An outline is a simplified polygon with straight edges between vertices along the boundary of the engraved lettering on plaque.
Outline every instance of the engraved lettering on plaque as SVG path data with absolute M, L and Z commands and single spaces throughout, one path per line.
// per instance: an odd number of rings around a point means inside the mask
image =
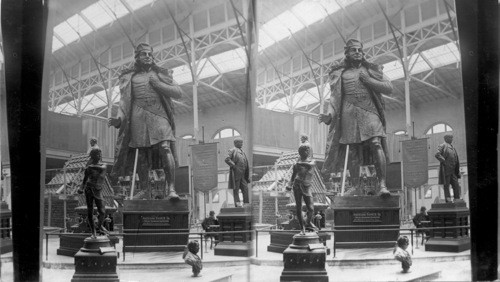
M 378 223 L 382 222 L 381 217 L 382 216 L 380 212 L 354 212 L 353 215 L 353 223 Z
M 170 218 L 167 216 L 150 215 L 146 216 L 142 216 L 142 226 L 162 226 L 169 227 L 170 225 Z

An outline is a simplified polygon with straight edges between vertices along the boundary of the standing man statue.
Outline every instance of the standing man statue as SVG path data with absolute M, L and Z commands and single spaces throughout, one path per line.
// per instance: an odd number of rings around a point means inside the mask
M 102 190 L 105 184 L 106 169 L 106 165 L 99 163 L 101 159 L 101 150 L 98 148 L 93 148 L 90 153 L 90 163 L 86 168 L 84 174 L 84 178 L 80 187 L 77 192 L 80 194 L 85 193 L 85 197 L 87 206 L 87 218 L 89 226 L 91 230 L 92 238 L 96 239 L 96 227 L 93 220 L 93 206 L 95 201 L 98 214 L 98 220 L 97 227 L 101 235 L 107 235 L 109 231 L 104 228 L 103 224 L 105 216 L 105 206 L 102 194 Z
M 225 161 L 230 167 L 229 183 L 228 185 L 229 189 L 233 189 L 234 202 L 236 207 L 241 206 L 239 194 L 239 190 L 241 190 L 243 195 L 243 204 L 249 204 L 248 185 L 250 183 L 249 172 L 249 167 L 248 160 L 245 153 L 242 149 L 243 143 L 243 139 L 240 137 L 236 137 L 234 140 L 234 147 L 229 150 Z
M 175 177 L 175 170 L 178 163 L 176 158 L 175 139 L 174 107 L 172 99 L 181 98 L 183 91 L 173 80 L 171 70 L 157 66 L 154 61 L 153 54 L 153 49 L 149 44 L 141 43 L 136 47 L 135 54 L 136 61 L 134 66 L 123 71 L 119 78 L 121 97 L 117 118 L 109 118 L 108 125 L 119 128 L 119 132 L 115 157 L 115 162 L 112 173 L 117 176 L 124 176 L 132 174 L 135 155 L 135 151 L 138 150 L 138 172 L 141 189 L 150 190 L 149 173 L 150 169 L 163 169 L 166 175 L 166 190 L 170 199 L 179 199 L 174 187 Z
M 330 126 L 327 140 L 326 155 L 323 172 L 329 173 L 341 171 L 346 155 L 346 145 L 349 145 L 348 169 L 350 173 L 350 178 L 354 188 L 348 193 L 359 194 L 359 173 L 361 165 L 375 164 L 381 195 L 390 195 L 386 187 L 386 164 L 388 160 L 385 129 L 386 125 L 382 93 L 389 94 L 393 91 L 391 82 L 383 78 L 382 67 L 365 60 L 362 43 L 355 39 L 349 39 L 345 47 L 345 59 L 330 70 L 330 77 L 331 95 L 327 114 L 319 114 L 318 120 Z
M 439 176 L 439 180 L 438 184 L 442 184 L 444 189 L 445 198 L 446 202 L 452 202 L 452 201 L 449 189 L 450 183 L 453 190 L 453 194 L 454 200 L 460 199 L 460 187 L 458 181 L 459 178 L 461 178 L 459 160 L 458 155 L 455 149 L 451 144 L 453 140 L 453 135 L 447 133 L 444 137 L 445 142 L 439 145 L 435 156 L 440 162 Z
M 302 236 L 305 235 L 306 229 L 313 231 L 318 231 L 318 229 L 312 222 L 313 218 L 314 206 L 311 188 L 313 176 L 313 168 L 315 165 L 315 161 L 310 159 L 310 147 L 309 143 L 304 143 L 298 148 L 299 158 L 292 168 L 293 170 L 289 185 L 287 185 L 286 190 L 289 191 L 293 190 L 296 206 L 296 215 L 298 219 Z M 302 200 L 304 200 L 306 211 L 306 219 L 305 224 L 302 214 Z

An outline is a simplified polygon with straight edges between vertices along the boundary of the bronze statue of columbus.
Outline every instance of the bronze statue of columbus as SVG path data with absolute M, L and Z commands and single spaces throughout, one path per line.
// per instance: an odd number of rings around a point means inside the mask
M 326 156 L 323 171 L 328 173 L 341 171 L 346 155 L 346 146 L 349 145 L 348 166 L 353 187 L 349 194 L 358 194 L 360 165 L 375 164 L 380 192 L 382 194 L 389 194 L 386 185 L 386 164 L 388 160 L 385 129 L 386 125 L 384 113 L 384 105 L 382 94 L 390 94 L 393 89 L 391 82 L 383 78 L 382 67 L 367 61 L 364 57 L 363 44 L 355 39 L 350 39 L 346 42 L 345 51 L 345 59 L 331 68 L 329 74 L 330 78 L 331 94 L 327 113 L 318 115 L 319 121 L 329 125 L 329 131 L 326 148 Z
M 172 99 L 181 98 L 183 91 L 173 80 L 172 71 L 154 64 L 153 49 L 148 43 L 139 43 L 135 50 L 135 64 L 130 68 L 124 70 L 119 77 L 119 86 L 121 94 L 120 104 L 117 117 L 109 119 L 108 124 L 120 129 L 115 154 L 115 162 L 112 174 L 116 176 L 124 176 L 131 175 L 136 152 L 138 149 L 138 157 L 137 168 L 141 189 L 149 191 L 149 170 L 154 169 L 163 169 L 166 176 L 166 190 L 170 199 L 179 199 L 174 187 L 175 177 L 175 170 L 178 164 L 176 156 L 175 139 L 174 105 Z M 147 193 L 149 198 L 151 193 Z

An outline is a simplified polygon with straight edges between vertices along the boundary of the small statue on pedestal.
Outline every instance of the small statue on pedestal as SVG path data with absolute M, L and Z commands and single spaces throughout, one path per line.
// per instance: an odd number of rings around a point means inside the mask
M 409 269 L 412 264 L 411 256 L 409 252 L 405 249 L 407 249 L 409 245 L 409 241 L 407 236 L 400 236 L 397 241 L 397 244 L 393 252 L 394 256 L 394 258 L 402 263 L 403 274 L 404 273 L 408 273 Z
M 439 145 L 436 152 L 435 157 L 439 160 L 440 164 L 439 175 L 439 180 L 438 184 L 442 184 L 444 189 L 445 199 L 446 202 L 452 202 L 452 200 L 449 189 L 450 184 L 452 185 L 454 201 L 460 200 L 460 187 L 458 181 L 461 177 L 460 168 L 460 164 L 457 152 L 452 144 L 453 140 L 453 135 L 447 133 L 444 137 L 445 142 Z
M 236 137 L 234 140 L 234 147 L 228 150 L 228 154 L 225 160 L 226 164 L 230 165 L 230 172 L 228 185 L 229 185 L 228 189 L 233 189 L 233 195 L 234 199 L 235 207 L 241 206 L 249 204 L 248 185 L 250 182 L 249 168 L 248 159 L 242 148 L 243 144 L 243 139 L 240 137 Z M 240 201 L 239 193 L 240 189 L 243 195 L 243 205 Z
M 200 248 L 198 241 L 194 240 L 195 241 L 190 241 L 187 246 L 186 246 L 182 257 L 187 264 L 192 266 L 192 269 L 193 273 L 192 277 L 202 277 L 199 274 L 203 268 L 201 259 L 200 258 L 197 254 Z
M 314 209 L 311 190 L 311 184 L 313 176 L 313 168 L 315 165 L 315 161 L 310 159 L 310 147 L 309 143 L 304 143 L 298 148 L 299 158 L 293 167 L 293 172 L 288 186 L 286 187 L 287 191 L 293 190 L 296 206 L 296 215 L 300 225 L 301 233 L 299 234 L 305 235 L 306 228 L 309 231 L 317 232 L 318 228 L 311 222 L 313 215 Z M 303 198 L 307 211 L 307 215 L 305 225 L 302 213 L 302 200 Z
M 101 151 L 98 147 L 92 149 L 90 152 L 90 163 L 85 170 L 84 174 L 84 178 L 80 187 L 77 192 L 80 194 L 85 193 L 85 195 L 87 206 L 87 219 L 92 233 L 91 237 L 95 239 L 96 237 L 96 228 L 94 225 L 92 220 L 93 216 L 93 204 L 96 204 L 98 215 L 98 221 L 97 228 L 99 231 L 100 235 L 105 235 L 109 232 L 104 228 L 103 223 L 105 216 L 105 209 L 104 200 L 102 194 L 102 189 L 105 184 L 106 166 L 105 164 L 100 164 L 101 156 Z

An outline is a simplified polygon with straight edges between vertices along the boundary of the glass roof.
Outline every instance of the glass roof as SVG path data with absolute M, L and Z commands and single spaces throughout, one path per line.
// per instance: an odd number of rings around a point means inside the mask
M 318 1 L 303 0 L 290 9 L 283 12 L 274 18 L 262 25 L 259 31 L 259 53 L 279 41 L 286 38 L 310 25 L 323 19 L 341 9 L 336 0 L 316 0 Z M 344 0 L 342 3 L 344 7 L 358 1 L 356 0 Z
M 54 37 L 53 40 L 52 53 L 66 45 L 78 40 L 79 38 L 75 30 L 82 36 L 86 35 L 93 31 L 111 23 L 117 19 L 122 17 L 130 13 L 130 11 L 127 7 L 134 11 L 154 2 L 156 0 L 101 0 L 83 9 L 80 13 L 76 14 L 54 27 L 54 33 L 64 41 L 62 43 Z M 82 18 L 85 17 L 92 26 L 91 26 Z
M 104 90 L 102 90 L 91 95 L 87 95 L 82 98 L 82 111 L 84 112 L 89 111 L 106 106 L 107 104 L 106 94 Z M 77 111 L 74 106 L 76 99 L 72 101 L 68 102 L 58 105 L 54 111 L 57 112 L 67 114 L 77 114 Z M 111 95 L 112 99 L 111 101 L 114 102 L 118 100 L 120 95 L 119 89 L 118 85 L 112 89 Z

